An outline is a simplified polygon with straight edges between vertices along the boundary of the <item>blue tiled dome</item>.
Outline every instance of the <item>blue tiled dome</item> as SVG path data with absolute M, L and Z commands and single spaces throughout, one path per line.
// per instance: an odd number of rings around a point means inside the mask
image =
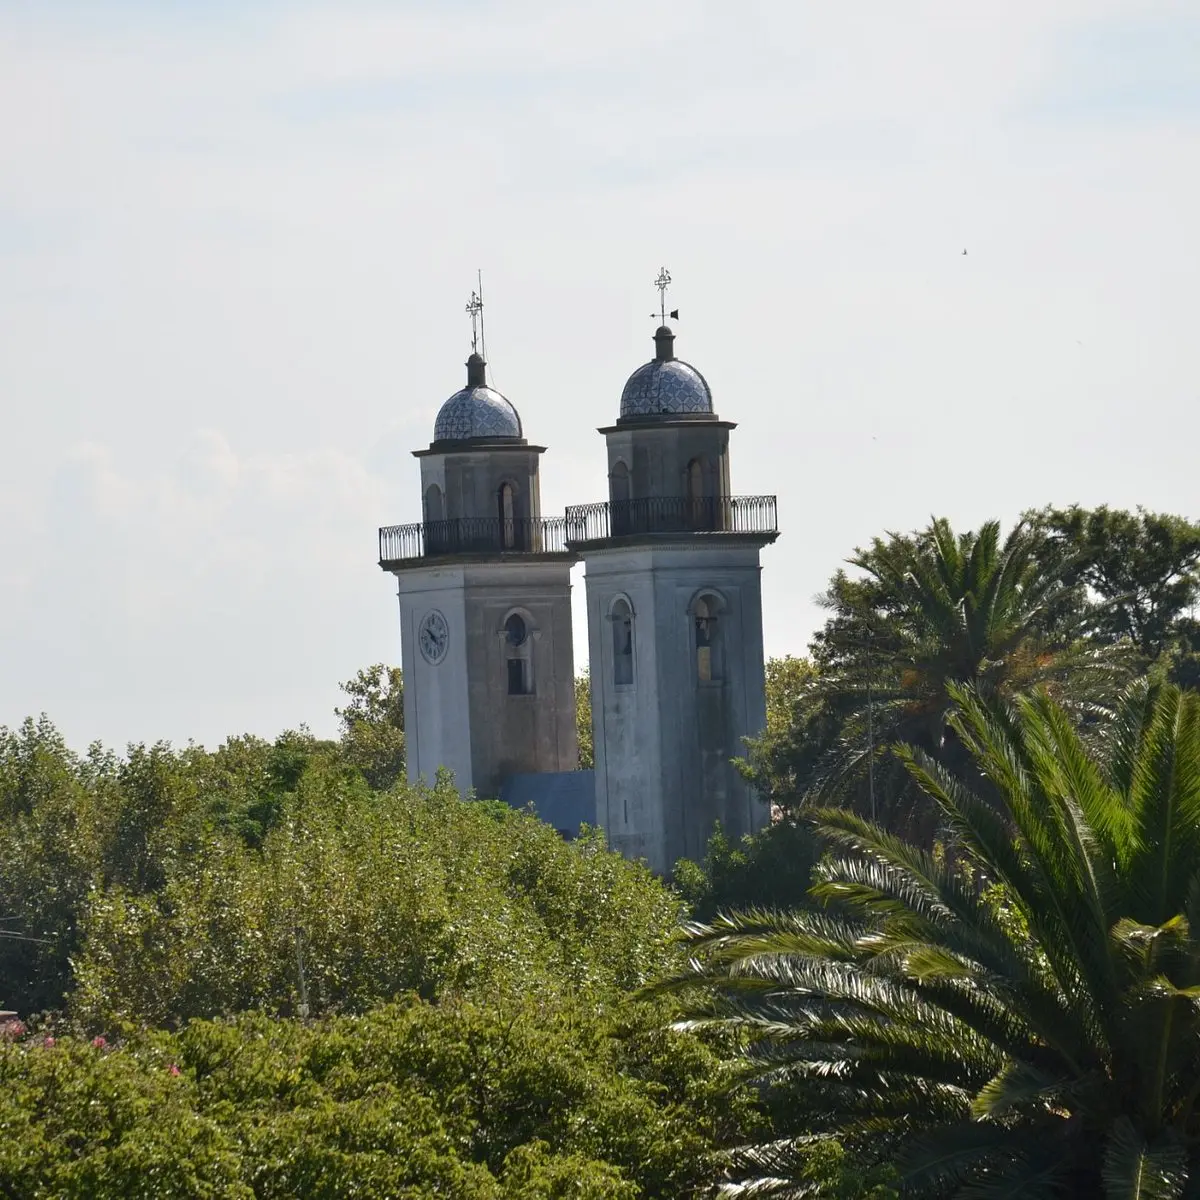
M 484 380 L 484 364 L 482 358 L 474 353 L 468 361 L 468 385 L 447 399 L 439 411 L 435 422 L 434 441 L 455 441 L 481 438 L 494 439 L 520 439 L 522 435 L 521 421 L 516 409 L 501 393 L 487 386 Z
M 699 371 L 679 359 L 666 362 L 652 361 L 639 368 L 629 378 L 622 393 L 620 413 L 621 417 L 690 413 L 713 413 L 711 390 Z
M 713 414 L 712 390 L 698 369 L 673 356 L 673 334 L 664 326 L 656 335 L 657 358 L 640 367 L 630 376 L 623 390 L 620 408 L 620 418 L 698 414 Z

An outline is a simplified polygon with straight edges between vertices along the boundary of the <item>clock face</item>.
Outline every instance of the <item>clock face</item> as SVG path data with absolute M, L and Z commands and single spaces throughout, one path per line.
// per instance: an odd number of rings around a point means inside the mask
M 418 639 L 421 651 L 426 660 L 435 665 L 441 661 L 447 650 L 449 638 L 449 629 L 445 618 L 438 610 L 432 610 L 423 618 L 418 631 Z

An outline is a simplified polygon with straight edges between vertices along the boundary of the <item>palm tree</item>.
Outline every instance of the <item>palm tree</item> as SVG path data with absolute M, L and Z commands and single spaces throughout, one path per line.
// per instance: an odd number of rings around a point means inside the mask
M 906 766 L 943 815 L 962 857 L 955 867 L 843 809 L 819 813 L 819 829 L 836 849 L 819 870 L 814 892 L 835 910 L 734 916 L 691 929 L 693 970 L 671 984 L 690 996 L 691 1022 L 716 1022 L 747 1034 L 746 1065 L 784 1117 L 775 1143 L 744 1148 L 733 1160 L 754 1195 L 808 1196 L 796 1182 L 807 1138 L 836 1137 L 868 1160 L 896 1162 L 904 1193 L 926 1197 L 1151 1200 L 1200 1195 L 1200 694 L 1140 684 L 1122 702 L 1101 757 L 1089 752 L 1067 714 L 1042 692 L 1000 709 L 954 688 L 954 729 L 1001 803 L 984 800 L 923 751 L 906 751 Z
M 1001 542 L 999 522 L 986 522 L 978 532 L 955 534 L 946 519 L 936 519 L 917 536 L 879 538 L 849 561 L 865 574 L 855 581 L 839 574 L 825 602 L 838 611 L 817 640 L 818 688 L 825 729 L 838 729 L 809 776 L 809 797 L 819 803 L 846 803 L 928 843 L 930 813 L 887 748 L 898 742 L 918 747 L 956 773 L 969 766 L 953 729 L 954 689 L 968 685 L 984 699 L 1013 697 L 1046 685 L 1080 717 L 1097 708 L 1099 698 L 1129 676 L 1115 649 L 1086 646 L 1073 635 L 1080 609 L 1067 558 L 1048 555 L 1043 536 L 1022 523 Z

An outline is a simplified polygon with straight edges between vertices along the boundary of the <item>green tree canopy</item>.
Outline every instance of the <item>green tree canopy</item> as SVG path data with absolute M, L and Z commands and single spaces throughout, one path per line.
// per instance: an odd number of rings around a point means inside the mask
M 435 1006 L 405 998 L 359 1017 L 339 1016 L 306 1023 L 248 1012 L 228 1021 L 195 1021 L 179 1033 L 143 1032 L 109 1045 L 64 1035 L 0 1041 L 0 1194 L 88 1200 L 239 1198 L 265 1200 L 390 1200 L 439 1196 L 494 1200 L 669 1200 L 696 1192 L 712 1174 L 711 1146 L 752 1128 L 753 1111 L 715 1055 L 694 1038 L 664 1030 L 662 1010 L 644 1004 L 610 1017 L 572 999 L 530 996 L 494 1003 L 454 1000 Z
M 798 681 L 791 731 L 772 730 L 750 745 L 751 776 L 773 799 L 789 807 L 805 801 L 846 803 L 893 826 L 931 833 L 924 823 L 933 811 L 910 786 L 888 749 L 895 743 L 914 744 L 952 769 L 965 767 L 952 722 L 955 688 L 970 686 L 986 697 L 1012 697 L 1044 684 L 1078 709 L 1097 704 L 1126 673 L 1114 651 L 1083 644 L 1071 627 L 1079 604 L 1065 549 L 1055 558 L 1041 535 L 1022 523 L 1002 539 L 998 521 L 987 522 L 976 532 L 955 533 L 944 519 L 935 519 L 928 528 L 911 535 L 891 534 L 856 552 L 849 562 L 860 574 L 837 572 L 823 601 L 832 614 L 813 642 L 812 675 Z
M 383 789 L 405 776 L 403 682 L 401 668 L 375 664 L 357 672 L 355 678 L 339 685 L 349 700 L 345 706 L 334 710 L 341 723 L 343 749 L 347 761 L 359 768 L 372 787 Z
M 131 1022 L 160 1025 L 258 1007 L 280 1012 L 362 1011 L 409 990 L 432 1000 L 454 994 L 584 993 L 609 997 L 650 978 L 669 962 L 678 908 L 669 893 L 642 868 L 605 849 L 598 834 L 569 844 L 536 818 L 492 804 L 462 800 L 446 779 L 433 789 L 402 786 L 376 795 L 333 771 L 310 771 L 259 851 L 217 838 L 175 864 L 159 892 L 143 896 L 118 886 L 92 890 L 81 910 L 70 1011 L 85 1027 L 105 1031 Z
M 684 858 L 674 865 L 673 882 L 695 919 L 708 920 L 720 913 L 746 909 L 787 908 L 806 904 L 815 866 L 823 850 L 809 823 L 785 814 L 756 833 L 744 835 L 739 841 L 731 841 L 719 827 L 708 840 L 705 858 L 701 865 Z
M 1090 510 L 1075 506 L 1065 509 L 1046 508 L 1026 514 L 1033 528 L 1045 536 L 1049 561 L 1065 554 L 1070 563 L 1070 576 L 1087 588 L 1085 620 L 1093 637 L 1112 643 L 1126 638 L 1148 659 L 1153 660 L 1163 653 L 1180 630 L 1191 626 L 1192 611 L 1200 594 L 1200 525 L 1179 516 L 1149 512 L 1141 507 L 1134 513 L 1101 506 Z
M 631 1001 L 629 993 L 679 964 L 680 899 L 642 866 L 608 850 L 597 831 L 567 843 L 549 826 L 496 800 L 462 800 L 448 773 L 428 787 L 389 781 L 390 722 L 399 712 L 399 679 L 373 667 L 351 685 L 341 740 L 324 742 L 302 729 L 275 738 L 233 737 L 215 749 L 158 745 L 74 754 L 46 718 L 0 732 L 0 1003 L 22 1019 L 0 1022 L 0 1195 L 86 1197 L 470 1197 L 489 1200 L 627 1200 L 695 1194 L 711 1177 L 714 1144 L 745 1136 L 759 1115 L 703 1040 L 669 1030 L 664 1007 Z
M 1200 591 L 1200 524 L 1175 515 L 1155 513 L 1139 508 L 1133 513 L 1104 506 L 1090 510 L 1074 506 L 1067 509 L 1048 508 L 1027 513 L 1027 518 L 1044 537 L 1048 554 L 1056 556 L 1065 550 L 1072 558 L 1072 572 L 1079 585 L 1079 604 L 1083 627 L 1092 641 L 1101 644 L 1130 643 L 1146 662 L 1183 687 L 1200 687 L 1200 623 L 1194 614 Z
M 83 758 L 69 751 L 45 719 L 0 735 L 0 916 L 10 937 L 0 938 L 0 1005 L 27 1014 L 67 1007 L 81 1023 L 102 1033 L 123 1022 L 167 1024 L 260 1006 L 279 1011 L 362 1010 L 410 989 L 430 998 L 469 990 L 617 993 L 650 977 L 669 961 L 679 904 L 645 869 L 607 850 L 598 834 L 568 844 L 544 823 L 494 802 L 463 802 L 448 778 L 429 789 L 398 783 L 385 792 L 372 789 L 344 746 L 292 731 L 271 742 L 234 738 L 216 749 L 133 746 L 121 757 L 95 747 Z

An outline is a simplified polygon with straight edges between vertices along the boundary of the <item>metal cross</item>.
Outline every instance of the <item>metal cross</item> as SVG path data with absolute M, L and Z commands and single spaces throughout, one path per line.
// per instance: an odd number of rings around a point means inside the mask
M 478 353 L 478 339 L 482 321 L 483 300 L 478 292 L 473 291 L 465 309 L 471 320 L 472 330 L 472 353 Z
M 662 267 L 655 281 L 655 285 L 660 294 L 660 324 L 665 325 L 666 318 L 665 297 L 667 289 L 671 283 L 671 276 L 666 268 Z

